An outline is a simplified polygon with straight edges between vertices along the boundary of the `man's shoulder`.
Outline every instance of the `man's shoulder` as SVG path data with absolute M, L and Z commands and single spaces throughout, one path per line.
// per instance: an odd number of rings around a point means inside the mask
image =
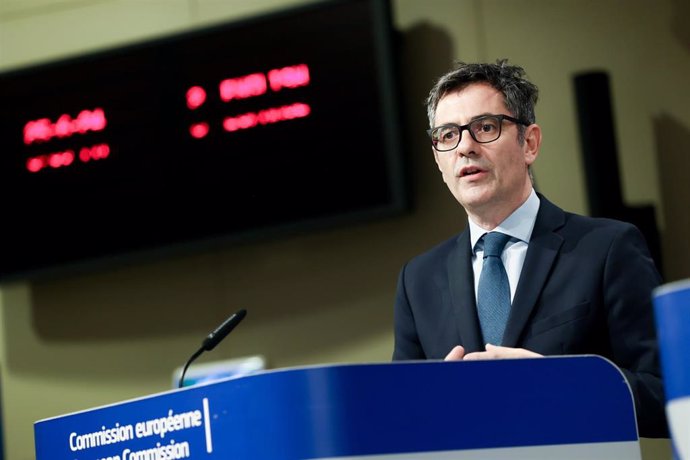
M 558 226 L 564 231 L 585 232 L 593 231 L 597 230 L 605 232 L 618 233 L 636 230 L 636 227 L 631 223 L 611 218 L 597 217 L 593 217 L 566 211 L 549 201 L 540 195 L 542 206 L 537 220 L 541 219 L 552 222 L 558 222 Z
M 576 255 L 587 254 L 591 261 L 600 256 L 603 261 L 612 254 L 624 254 L 633 253 L 648 256 L 649 250 L 645 237 L 636 226 L 628 222 L 610 218 L 592 217 L 564 211 L 552 204 L 547 202 L 550 209 L 545 210 L 546 217 L 536 224 L 532 239 L 544 237 L 552 238 L 548 235 L 556 235 L 563 245 L 561 249 L 564 253 Z
M 611 218 L 597 217 L 592 217 L 564 211 L 566 218 L 566 224 L 578 227 L 592 229 L 609 229 L 613 231 L 624 231 L 634 227 L 634 225 L 628 222 Z

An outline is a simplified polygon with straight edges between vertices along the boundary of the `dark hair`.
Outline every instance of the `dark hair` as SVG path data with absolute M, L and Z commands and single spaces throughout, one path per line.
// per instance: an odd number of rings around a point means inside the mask
M 487 63 L 475 63 L 469 64 L 462 62 L 457 62 L 454 68 L 439 79 L 431 90 L 426 101 L 430 126 L 432 128 L 436 110 L 440 99 L 450 92 L 460 90 L 473 83 L 486 82 L 504 95 L 504 102 L 513 117 L 529 122 L 530 124 L 535 122 L 534 108 L 538 98 L 538 87 L 525 78 L 526 73 L 522 67 L 508 64 L 507 59 L 499 59 L 495 64 Z M 519 138 L 522 143 L 524 139 L 525 126 L 519 125 Z

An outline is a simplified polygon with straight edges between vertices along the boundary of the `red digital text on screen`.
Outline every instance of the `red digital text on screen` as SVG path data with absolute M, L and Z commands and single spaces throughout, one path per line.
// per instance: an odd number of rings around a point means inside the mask
M 230 117 L 226 117 L 223 121 L 223 127 L 226 131 L 231 132 L 255 127 L 259 125 L 265 125 L 293 119 L 306 117 L 311 113 L 311 109 L 309 105 L 304 103 L 295 103 L 290 105 L 262 110 L 256 113 L 252 112 Z
M 270 70 L 266 73 L 255 73 L 239 77 L 222 80 L 219 86 L 219 93 L 221 98 L 224 102 L 228 102 L 234 99 L 244 99 L 262 95 L 266 93 L 269 86 L 274 93 L 284 88 L 295 88 L 308 85 L 310 81 L 309 69 L 306 64 L 299 64 Z
M 195 123 L 191 125 L 189 130 L 192 137 L 199 139 L 205 137 L 208 133 L 210 129 L 208 122 L 198 122 L 200 123 Z
M 258 72 L 222 80 L 218 86 L 219 96 L 222 102 L 227 102 L 261 96 L 266 94 L 270 91 L 277 92 L 287 89 L 292 89 L 309 85 L 311 80 L 308 64 L 298 64 L 279 68 L 272 69 L 267 72 Z M 282 106 L 264 109 L 257 112 L 251 112 L 238 115 L 225 117 L 223 121 L 223 130 L 230 132 L 308 116 L 311 112 L 310 105 L 301 102 Z M 200 86 L 192 86 L 187 90 L 186 99 L 187 107 L 191 110 L 195 110 L 203 105 L 207 100 L 206 90 Z M 189 134 L 196 139 L 204 138 L 209 132 L 211 128 L 207 121 L 192 123 L 189 128 Z
M 108 144 L 98 144 L 80 148 L 77 155 L 73 149 L 69 149 L 62 151 L 39 155 L 28 158 L 26 162 L 26 169 L 32 173 L 36 173 L 45 169 L 56 169 L 69 166 L 77 159 L 84 163 L 95 160 L 99 160 L 107 158 L 110 153 L 110 148 Z
M 56 139 L 68 138 L 77 134 L 84 134 L 91 132 L 103 131 L 108 123 L 104 109 L 99 107 L 92 110 L 87 109 L 82 110 L 75 116 L 68 114 L 62 114 L 54 121 L 48 118 L 42 118 L 29 121 L 25 124 L 23 132 L 24 143 L 29 146 L 35 143 L 46 143 Z M 106 159 L 110 154 L 110 147 L 106 142 L 93 145 L 75 148 L 69 148 L 49 153 L 34 155 L 28 158 L 25 163 L 26 170 L 33 174 L 45 170 L 64 168 L 78 162 L 86 163 L 95 160 Z
M 186 94 L 187 105 L 189 109 L 193 110 L 201 106 L 206 100 L 207 95 L 205 90 L 199 86 L 194 86 L 189 88 Z
M 305 64 L 298 64 L 300 65 L 289 66 L 278 69 L 270 70 L 267 74 L 269 83 L 272 90 L 276 92 L 286 88 L 290 89 L 308 85 L 310 81 L 309 67 Z
M 276 92 L 286 88 L 290 89 L 308 85 L 310 81 L 310 74 L 308 64 L 299 64 L 270 70 L 266 73 L 258 72 L 222 80 L 218 86 L 220 99 L 225 102 L 259 96 L 266 94 L 269 87 L 272 91 Z M 187 90 L 186 97 L 187 107 L 192 110 L 199 108 L 207 101 L 207 92 L 202 86 L 192 86 Z
M 228 102 L 234 99 L 244 99 L 262 95 L 267 92 L 267 84 L 265 75 L 262 73 L 255 73 L 250 75 L 222 80 L 219 86 L 219 92 L 221 100 Z
M 24 144 L 29 145 L 38 142 L 47 142 L 55 138 L 65 138 L 77 134 L 84 134 L 90 131 L 103 131 L 107 125 L 107 120 L 103 108 L 96 108 L 92 110 L 82 110 L 75 118 L 68 114 L 64 114 L 59 117 L 54 122 L 47 118 L 32 120 L 26 123 L 23 130 L 23 134 Z

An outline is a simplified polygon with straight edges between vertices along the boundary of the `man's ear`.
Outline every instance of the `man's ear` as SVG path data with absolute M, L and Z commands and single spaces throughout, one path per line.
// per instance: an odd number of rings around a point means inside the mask
M 540 126 L 536 124 L 532 124 L 525 129 L 523 149 L 526 164 L 531 165 L 536 159 L 539 154 L 539 151 L 542 140 L 542 134 Z

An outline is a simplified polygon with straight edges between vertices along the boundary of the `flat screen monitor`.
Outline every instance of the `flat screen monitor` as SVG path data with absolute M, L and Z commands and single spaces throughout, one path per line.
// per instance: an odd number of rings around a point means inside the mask
M 393 39 L 387 0 L 345 0 L 324 2 L 258 17 L 0 74 L 0 193 L 3 219 L 0 228 L 0 280 L 57 272 L 66 268 L 181 248 L 209 247 L 259 236 L 353 222 L 399 213 L 406 209 Z

